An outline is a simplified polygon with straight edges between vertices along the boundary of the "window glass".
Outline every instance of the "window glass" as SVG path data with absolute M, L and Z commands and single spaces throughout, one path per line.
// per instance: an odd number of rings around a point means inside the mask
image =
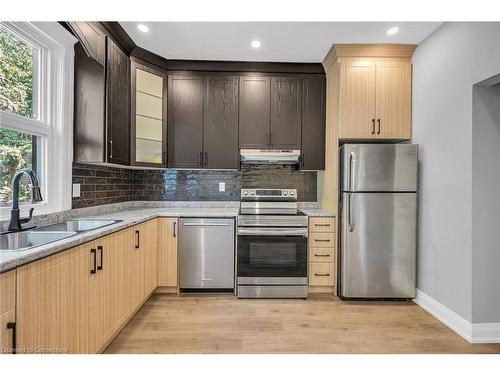
M 35 136 L 7 129 L 0 129 L 0 206 L 10 205 L 12 200 L 12 181 L 17 171 L 24 168 L 30 168 L 40 177 L 38 165 L 39 159 L 38 154 L 40 137 Z M 20 187 L 19 202 L 31 202 L 31 190 L 27 176 L 23 176 Z
M 33 46 L 25 40 L 5 27 L 0 24 L 0 109 L 14 113 L 29 118 L 37 118 L 36 107 L 35 105 L 37 93 L 35 89 L 37 77 L 36 73 L 40 54 L 40 50 Z

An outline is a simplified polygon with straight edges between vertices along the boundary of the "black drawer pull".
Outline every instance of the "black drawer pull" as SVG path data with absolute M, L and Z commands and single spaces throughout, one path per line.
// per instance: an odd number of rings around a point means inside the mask
M 330 242 L 330 239 L 314 239 L 315 241 L 320 242 Z
M 176 235 L 176 224 L 177 224 L 175 220 L 173 223 L 173 236 L 175 239 Z
M 8 329 L 12 329 L 12 354 L 16 354 L 16 345 L 17 347 L 16 340 L 16 323 L 14 322 L 7 322 L 6 327 Z
M 315 254 L 316 257 L 330 257 L 330 254 Z
M 96 267 L 97 267 L 96 250 L 97 249 L 91 249 L 90 251 L 93 256 L 93 269 L 90 270 L 91 275 L 92 274 L 95 274 L 97 270 Z
M 97 270 L 102 270 L 103 268 L 103 246 L 97 246 L 97 248 L 100 252 L 100 264 L 101 265 L 97 266 Z
M 139 249 L 140 245 L 140 234 L 139 230 L 136 230 L 135 233 L 136 237 L 136 241 L 135 248 L 138 249 Z
M 315 226 L 320 227 L 328 227 L 331 225 L 329 224 L 315 224 Z
M 330 276 L 330 273 L 316 273 L 313 275 L 318 276 L 326 276 L 324 277 Z

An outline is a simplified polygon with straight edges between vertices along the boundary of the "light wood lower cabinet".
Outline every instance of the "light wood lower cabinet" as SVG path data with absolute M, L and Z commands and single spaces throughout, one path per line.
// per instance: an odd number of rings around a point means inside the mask
M 0 354 L 7 354 L 12 353 L 15 348 L 15 338 L 14 334 L 16 330 L 16 317 L 15 310 L 16 298 L 15 294 L 16 288 L 16 269 L 5 273 L 0 274 Z
M 334 217 L 309 217 L 308 255 L 309 292 L 328 292 L 336 294 L 336 238 L 335 234 L 336 228 L 336 222 Z
M 178 224 L 178 218 L 160 218 L 158 226 L 158 286 L 172 288 L 173 290 L 177 288 L 178 284 L 178 269 L 177 256 Z
M 105 348 L 131 316 L 157 286 L 157 219 L 149 221 L 23 266 L 17 269 L 17 346 L 20 352 L 63 353 L 97 353 Z

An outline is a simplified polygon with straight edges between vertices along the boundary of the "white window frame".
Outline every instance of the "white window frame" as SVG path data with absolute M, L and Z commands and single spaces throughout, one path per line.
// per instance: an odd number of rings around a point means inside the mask
M 38 89 L 39 97 L 33 96 L 36 101 L 34 112 L 36 119 L 32 119 L 6 111 L 0 110 L 0 124 L 2 128 L 37 135 L 41 137 L 39 154 L 41 158 L 40 168 L 43 202 L 35 204 L 27 203 L 20 204 L 20 208 L 24 216 L 31 206 L 35 208 L 35 214 L 45 214 L 70 209 L 71 203 L 73 144 L 74 45 L 78 40 L 62 26 L 56 22 L 2 22 L 3 26 L 17 34 L 41 50 L 41 54 L 38 65 L 33 67 L 38 70 Z M 7 219 L 10 214 L 10 208 L 2 207 L 0 219 Z

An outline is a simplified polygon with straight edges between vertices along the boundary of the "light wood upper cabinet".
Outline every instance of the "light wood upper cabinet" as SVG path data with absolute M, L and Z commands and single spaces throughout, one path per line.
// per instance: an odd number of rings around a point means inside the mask
M 407 139 L 411 138 L 411 83 L 412 79 L 411 64 L 404 62 L 378 62 L 376 65 L 376 119 L 377 123 L 376 138 L 401 139 Z
M 343 66 L 341 80 L 342 78 L 340 96 L 341 120 L 339 126 L 339 132 L 342 138 L 364 138 L 372 136 L 374 123 L 376 103 L 375 101 L 376 85 L 376 69 L 374 61 L 364 61 L 360 62 L 348 62 Z
M 159 244 L 158 253 L 158 285 L 161 287 L 177 287 L 178 283 L 178 264 L 177 260 L 178 218 L 159 218 L 158 235 Z
M 334 45 L 323 62 L 326 72 L 339 72 L 333 76 L 334 81 L 330 82 L 330 86 L 339 92 L 338 98 L 333 96 L 328 99 L 336 102 L 327 104 L 336 109 L 333 118 L 338 125 L 338 139 L 343 140 L 371 140 L 382 139 L 402 140 L 411 138 L 411 105 L 412 71 L 411 57 L 415 48 L 413 45 Z
M 341 69 L 339 139 L 411 139 L 411 62 L 392 61 L 388 59 L 346 59 Z

